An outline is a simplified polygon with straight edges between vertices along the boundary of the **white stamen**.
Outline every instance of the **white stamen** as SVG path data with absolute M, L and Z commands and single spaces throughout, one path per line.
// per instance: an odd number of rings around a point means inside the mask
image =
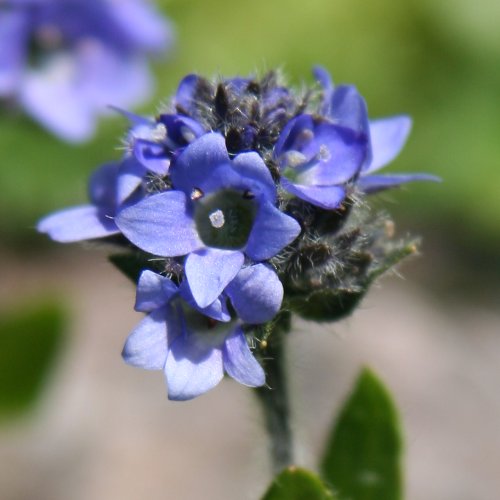
M 198 188 L 194 188 L 192 191 L 190 196 L 191 200 L 195 201 L 203 197 L 203 192 Z
M 160 142 L 164 141 L 167 137 L 167 133 L 168 133 L 166 126 L 162 123 L 158 123 L 151 133 L 151 139 L 155 142 Z
M 225 222 L 225 219 L 224 214 L 221 209 L 217 209 L 209 215 L 209 218 L 211 223 L 213 227 L 218 229 L 224 226 Z
M 305 163 L 306 163 L 307 159 L 305 155 L 298 151 L 293 150 L 286 152 L 286 166 L 291 168 L 295 168 Z
M 324 144 L 322 144 L 319 149 L 319 157 L 320 161 L 327 161 L 331 159 L 331 153 L 328 147 Z

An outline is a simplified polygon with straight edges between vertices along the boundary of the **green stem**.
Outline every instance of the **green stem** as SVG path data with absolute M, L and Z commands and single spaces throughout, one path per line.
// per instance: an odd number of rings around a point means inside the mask
M 265 423 L 270 440 L 270 450 L 274 471 L 278 472 L 287 466 L 293 464 L 293 443 L 289 415 L 290 417 L 289 399 L 284 356 L 284 342 L 286 333 L 291 325 L 289 315 L 282 314 L 280 318 L 270 325 L 266 325 L 264 332 L 264 339 L 267 344 L 263 352 L 265 360 L 264 365 L 266 372 L 266 386 L 256 388 L 256 394 L 264 413 Z

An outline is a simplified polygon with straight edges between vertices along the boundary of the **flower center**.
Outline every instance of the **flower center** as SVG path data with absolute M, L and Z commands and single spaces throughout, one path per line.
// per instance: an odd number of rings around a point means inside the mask
M 204 244 L 210 247 L 225 249 L 239 249 L 245 246 L 254 222 L 256 211 L 256 205 L 254 199 L 247 196 L 242 192 L 231 190 L 223 190 L 216 193 L 201 197 L 195 200 L 195 223 L 199 235 Z

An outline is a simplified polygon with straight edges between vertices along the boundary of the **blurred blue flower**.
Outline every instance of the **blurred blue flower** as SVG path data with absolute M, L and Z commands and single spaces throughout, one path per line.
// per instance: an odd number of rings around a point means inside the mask
M 359 137 L 367 141 L 368 147 L 367 153 L 356 182 L 358 188 L 367 193 L 372 193 L 401 185 L 408 182 L 417 181 L 440 181 L 438 177 L 427 174 L 397 174 L 371 175 L 396 158 L 404 146 L 409 135 L 412 123 L 409 116 L 401 115 L 375 120 L 369 120 L 366 103 L 354 85 L 346 85 L 334 86 L 329 73 L 321 67 L 315 67 L 314 75 L 322 87 L 324 94 L 320 112 L 335 124 L 353 130 Z
M 172 45 L 173 31 L 169 23 L 145 0 L 6 0 L 0 4 L 0 97 L 15 100 L 35 119 L 64 140 L 76 142 L 86 140 L 93 134 L 97 116 L 107 112 L 107 105 L 129 107 L 146 99 L 152 90 L 152 79 L 147 63 L 147 56 L 161 54 Z
M 173 189 L 149 197 L 120 211 L 115 220 L 122 233 L 135 245 L 146 252 L 165 257 L 187 256 L 185 263 L 185 273 L 192 294 L 198 306 L 205 307 L 212 303 L 242 268 L 246 256 L 256 262 L 270 259 L 297 237 L 301 229 L 296 220 L 282 212 L 275 206 L 277 199 L 276 187 L 269 171 L 261 157 L 255 152 L 243 153 L 230 160 L 223 136 L 217 133 L 208 133 L 191 143 L 179 156 L 170 172 Z
M 256 387 L 265 384 L 264 371 L 252 354 L 242 329 L 243 323 L 249 320 L 254 324 L 269 321 L 279 310 L 283 295 L 283 288 L 276 274 L 263 264 L 257 264 L 240 270 L 235 278 L 221 295 L 205 308 L 200 308 L 193 299 L 189 289 L 183 281 L 179 287 L 173 281 L 149 270 L 144 271 L 139 278 L 135 310 L 149 313 L 131 333 L 126 342 L 122 354 L 126 362 L 137 367 L 153 370 L 164 370 L 168 391 L 168 398 L 174 400 L 189 400 L 207 391 L 219 383 L 225 371 L 234 379 L 247 386 Z M 226 303 L 229 298 L 239 317 L 230 317 Z

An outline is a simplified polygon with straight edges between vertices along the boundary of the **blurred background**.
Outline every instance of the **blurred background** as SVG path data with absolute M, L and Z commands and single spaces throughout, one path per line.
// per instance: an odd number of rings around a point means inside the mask
M 442 176 L 443 184 L 416 184 L 373 200 L 393 214 L 401 234 L 422 234 L 421 256 L 401 266 L 401 276 L 383 279 L 370 293 L 358 312 L 342 324 L 318 325 L 297 321 L 289 346 L 298 462 L 313 469 L 334 409 L 341 404 L 361 364 L 372 365 L 396 395 L 406 435 L 407 499 L 412 500 L 493 500 L 498 498 L 500 453 L 500 184 L 500 3 L 493 0 L 405 0 L 313 0 L 235 1 L 171 0 L 158 3 L 177 27 L 177 47 L 167 61 L 156 61 L 157 93 L 140 111 L 149 114 L 176 89 L 178 81 L 187 73 L 234 76 L 281 66 L 292 84 L 312 83 L 311 67 L 317 63 L 329 69 L 336 83 L 354 83 L 367 101 L 371 118 L 407 112 L 415 121 L 408 145 L 387 171 L 422 171 Z M 196 401 L 181 405 L 167 401 L 161 375 L 125 367 L 119 355 L 124 339 L 141 316 L 133 312 L 134 289 L 107 262 L 105 248 L 86 245 L 58 246 L 34 231 L 37 219 L 53 210 L 85 202 L 87 177 L 97 165 L 120 157 L 120 140 L 126 125 L 121 117 L 102 120 L 94 141 L 76 147 L 64 144 L 22 115 L 2 113 L 0 120 L 0 457 L 0 498 L 10 500 L 205 498 L 209 500 L 257 499 L 271 478 L 259 413 L 249 391 L 228 381 Z

